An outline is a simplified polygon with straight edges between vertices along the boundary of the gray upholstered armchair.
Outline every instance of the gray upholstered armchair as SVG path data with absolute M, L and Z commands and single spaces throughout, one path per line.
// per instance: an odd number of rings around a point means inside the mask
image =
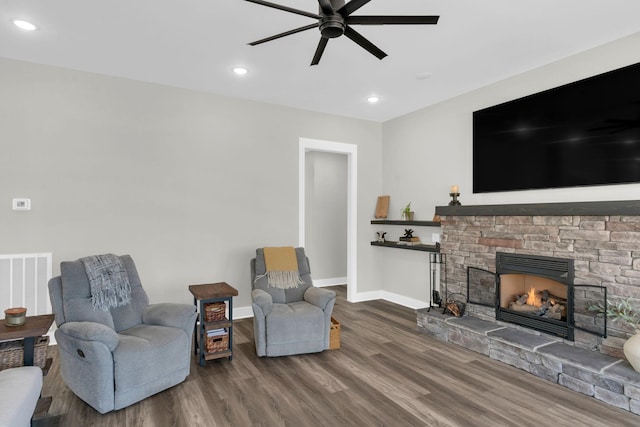
M 49 280 L 49 292 L 58 328 L 55 333 L 60 357 L 62 377 L 71 390 L 80 398 L 101 413 L 123 408 L 184 381 L 190 372 L 191 344 L 196 313 L 194 305 L 169 303 L 149 305 L 148 298 L 142 286 L 134 263 L 129 255 L 119 257 L 124 264 L 131 290 L 131 300 L 129 304 L 104 311 L 92 309 L 90 283 L 81 260 L 61 263 L 61 275 Z
M 313 286 L 310 274 L 310 265 L 303 248 L 295 248 L 300 278 L 304 283 L 289 289 L 280 289 L 269 285 L 267 277 L 264 277 L 266 270 L 263 248 L 256 250 L 256 258 L 251 260 L 252 304 L 254 315 L 254 333 L 257 356 L 276 356 L 320 352 L 329 348 L 331 314 L 336 300 L 335 292 Z

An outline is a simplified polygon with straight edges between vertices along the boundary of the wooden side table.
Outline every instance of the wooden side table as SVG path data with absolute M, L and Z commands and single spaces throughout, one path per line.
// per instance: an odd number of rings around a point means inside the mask
M 224 282 L 209 284 L 189 285 L 189 290 L 194 297 L 194 303 L 199 313 L 198 318 L 194 327 L 194 354 L 199 355 L 199 365 L 204 367 L 205 361 L 226 357 L 232 361 L 233 311 L 233 297 L 238 295 L 237 289 Z M 228 332 L 228 348 L 222 351 L 210 352 L 206 351 L 205 339 L 208 331 L 221 328 L 227 328 Z M 214 303 L 216 302 L 226 302 L 228 311 L 228 317 L 223 320 L 210 322 L 206 322 L 205 317 L 205 304 Z
M 27 316 L 25 324 L 20 326 L 7 326 L 4 322 L 4 318 L 0 324 L 0 341 L 7 340 L 14 340 L 23 339 L 24 347 L 24 366 L 33 366 L 34 351 L 36 338 L 46 334 L 54 321 L 54 314 L 45 314 L 47 315 Z

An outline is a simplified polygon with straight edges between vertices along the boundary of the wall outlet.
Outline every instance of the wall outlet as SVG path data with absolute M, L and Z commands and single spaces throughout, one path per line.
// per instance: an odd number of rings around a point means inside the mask
M 435 243 L 440 241 L 440 235 L 437 233 L 432 233 L 432 243 Z
M 31 200 L 27 198 L 16 198 L 12 199 L 12 206 L 13 210 L 30 210 L 31 208 Z

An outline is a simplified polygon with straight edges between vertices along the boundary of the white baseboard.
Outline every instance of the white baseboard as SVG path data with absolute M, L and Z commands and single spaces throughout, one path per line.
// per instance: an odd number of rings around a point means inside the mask
M 253 310 L 251 306 L 245 306 L 241 307 L 234 307 L 233 312 L 233 318 L 234 320 L 253 317 Z
M 413 309 L 417 309 L 424 308 L 428 307 L 428 302 L 419 300 L 401 295 L 385 291 L 382 291 L 382 299 Z
M 337 278 L 319 279 L 313 279 L 313 285 L 316 287 L 323 287 L 328 286 L 343 285 L 347 283 L 347 277 L 335 277 Z
M 361 302 L 382 299 L 391 302 L 413 309 L 424 308 L 428 306 L 428 302 L 423 301 L 401 295 L 386 291 L 372 291 L 368 292 L 362 292 L 357 294 L 354 302 Z
M 360 302 L 382 299 L 382 291 L 371 291 L 367 292 L 360 292 L 355 295 L 355 299 L 350 302 L 356 302 L 354 303 Z

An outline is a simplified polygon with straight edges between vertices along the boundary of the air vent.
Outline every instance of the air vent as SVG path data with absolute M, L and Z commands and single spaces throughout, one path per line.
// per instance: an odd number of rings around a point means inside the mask
M 518 273 L 524 273 L 557 279 L 566 279 L 560 282 L 573 281 L 573 260 L 569 259 L 527 255 L 500 253 L 496 253 L 496 260 L 497 274 Z

